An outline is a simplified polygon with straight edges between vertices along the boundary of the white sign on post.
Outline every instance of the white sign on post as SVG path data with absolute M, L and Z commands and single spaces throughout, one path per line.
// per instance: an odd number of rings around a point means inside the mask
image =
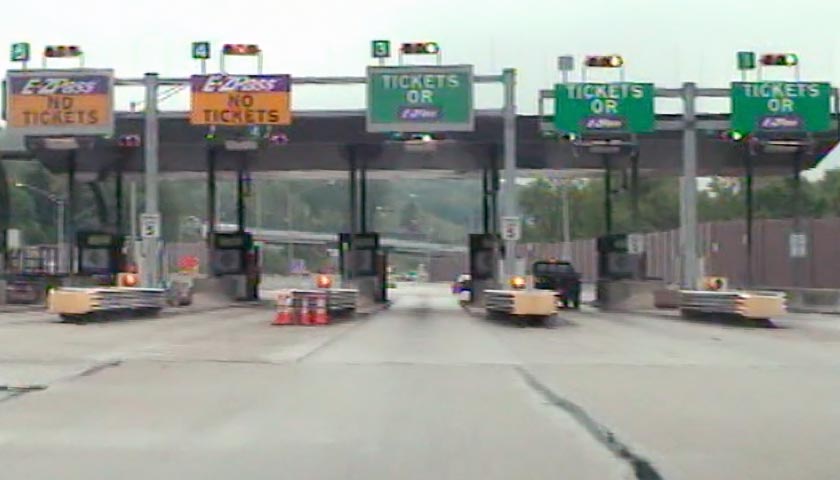
M 807 257 L 807 235 L 803 233 L 791 233 L 789 238 L 790 246 L 789 244 L 791 258 L 803 258 Z
M 15 228 L 7 229 L 6 244 L 6 248 L 10 250 L 16 250 L 22 248 L 21 231 Z
M 144 213 L 140 215 L 141 227 L 141 238 L 159 238 L 161 229 L 161 219 L 160 214 Z
M 521 239 L 521 219 L 517 216 L 511 216 L 507 217 L 502 217 L 502 238 L 506 241 L 517 241 Z
M 639 255 L 645 252 L 645 239 L 644 235 L 640 234 L 628 234 L 627 239 L 627 243 L 628 253 L 634 255 Z

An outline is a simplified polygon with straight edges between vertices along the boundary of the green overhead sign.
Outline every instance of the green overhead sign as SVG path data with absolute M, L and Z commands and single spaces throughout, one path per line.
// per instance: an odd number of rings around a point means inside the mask
M 789 82 L 768 81 L 764 82 L 734 82 L 731 86 L 731 129 L 742 134 L 757 132 L 817 132 L 830 130 L 830 107 L 831 85 L 825 82 Z
M 474 127 L 473 94 L 473 68 L 470 64 L 456 66 L 424 66 L 368 67 L 367 86 L 367 131 L 372 132 L 413 132 L 472 131 Z
M 554 124 L 557 130 L 565 133 L 580 134 L 597 132 L 634 133 L 652 132 L 655 128 L 654 101 L 655 90 L 653 84 L 622 82 L 618 83 L 578 83 L 556 84 L 555 89 L 555 109 Z

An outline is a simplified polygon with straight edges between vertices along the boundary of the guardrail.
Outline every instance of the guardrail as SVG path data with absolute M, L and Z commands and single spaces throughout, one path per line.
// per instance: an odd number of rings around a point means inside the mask
M 484 305 L 487 312 L 509 315 L 538 316 L 550 316 L 557 313 L 557 299 L 554 292 L 543 290 L 484 290 Z
M 680 290 L 679 309 L 683 315 L 702 314 L 714 314 L 734 316 L 747 319 L 767 320 L 782 315 L 786 312 L 785 298 L 784 294 L 776 292 L 721 291 L 720 291 Z
M 50 291 L 47 301 L 48 311 L 58 315 L 64 320 L 81 320 L 94 318 L 106 314 L 156 314 L 164 308 L 166 301 L 166 293 L 165 289 L 141 288 L 109 287 L 89 288 L 63 287 Z

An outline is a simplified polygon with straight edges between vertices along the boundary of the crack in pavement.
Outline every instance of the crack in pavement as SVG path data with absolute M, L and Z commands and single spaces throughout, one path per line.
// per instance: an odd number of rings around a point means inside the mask
M 103 362 L 92 366 L 86 369 L 79 373 L 65 378 L 64 380 L 72 380 L 70 379 L 85 377 L 93 375 L 103 370 L 119 366 L 123 363 L 122 360 L 113 360 L 111 361 Z
M 650 461 L 634 452 L 631 447 L 617 438 L 613 432 L 593 418 L 580 406 L 569 400 L 560 396 L 540 381 L 530 372 L 522 366 L 515 366 L 516 370 L 530 388 L 540 394 L 543 398 L 569 415 L 579 424 L 585 428 L 594 438 L 617 457 L 626 462 L 631 466 L 637 480 L 663 480 L 662 476 Z
M 0 398 L 0 402 L 8 401 L 33 392 L 43 391 L 49 388 L 49 385 L 41 384 L 31 384 L 29 385 L 12 386 L 6 385 L 0 385 L 0 393 L 6 393 L 7 395 Z M 121 365 L 123 360 L 113 360 L 94 365 L 85 369 L 80 372 L 60 378 L 50 383 L 55 383 L 72 380 L 78 378 L 87 377 L 95 374 L 103 370 Z
M 0 393 L 5 393 L 6 395 L 0 398 L 0 403 L 20 397 L 28 393 L 45 390 L 48 386 L 37 384 L 31 385 L 22 385 L 18 386 L 0 385 Z

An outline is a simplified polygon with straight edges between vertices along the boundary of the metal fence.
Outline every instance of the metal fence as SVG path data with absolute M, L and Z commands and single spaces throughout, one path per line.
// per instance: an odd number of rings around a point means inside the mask
M 838 243 L 840 236 L 840 218 L 803 219 L 802 231 L 807 237 L 807 256 L 797 259 L 791 259 L 789 237 L 792 230 L 792 220 L 756 220 L 753 227 L 752 285 L 772 287 L 840 288 L 840 251 Z M 698 247 L 702 261 L 701 268 L 704 274 L 727 277 L 733 286 L 747 285 L 746 230 L 743 220 L 700 224 L 698 230 Z M 670 283 L 678 282 L 680 273 L 679 234 L 677 230 L 645 234 L 648 274 Z M 573 241 L 571 247 L 571 260 L 582 271 L 585 281 L 594 281 L 597 275 L 597 253 L 594 239 Z M 523 244 L 518 253 L 530 263 L 538 259 L 553 257 L 562 258 L 562 244 Z
M 840 288 L 840 218 L 806 219 L 802 220 L 802 231 L 808 238 L 807 256 L 800 259 L 790 259 L 789 238 L 792 227 L 792 220 L 757 220 L 754 224 L 753 265 L 753 286 L 780 287 L 796 286 L 810 288 Z M 743 220 L 700 224 L 698 230 L 698 247 L 702 260 L 702 271 L 707 275 L 727 277 L 733 287 L 747 284 L 746 231 Z M 678 282 L 680 277 L 680 255 L 679 234 L 677 230 L 645 234 L 648 275 L 672 283 Z M 570 246 L 571 260 L 582 273 L 585 281 L 594 281 L 597 276 L 597 256 L 595 239 L 573 241 Z M 436 255 L 431 259 L 430 272 L 431 279 L 436 281 L 449 280 L 468 270 L 466 254 L 447 253 Z M 518 255 L 527 266 L 540 259 L 563 258 L 563 245 L 559 243 L 531 243 L 518 245 Z M 178 259 L 186 255 L 197 255 L 203 268 L 206 264 L 206 248 L 203 243 L 193 244 L 167 244 L 167 263 L 170 269 L 176 269 Z

